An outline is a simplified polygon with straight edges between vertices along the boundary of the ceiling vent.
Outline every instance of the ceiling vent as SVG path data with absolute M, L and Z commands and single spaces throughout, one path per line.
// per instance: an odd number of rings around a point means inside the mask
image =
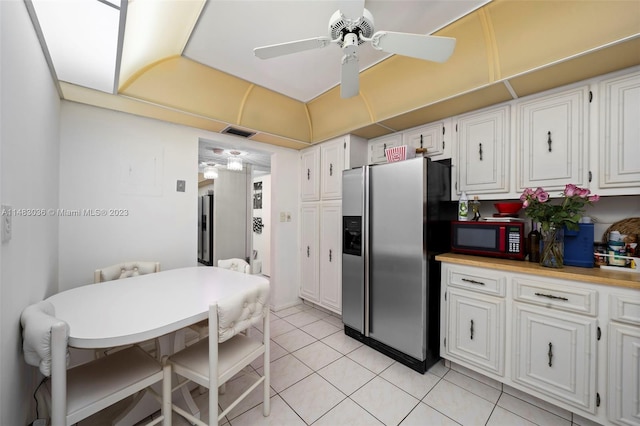
M 230 134 L 238 136 L 245 138 L 249 138 L 257 133 L 255 132 L 251 132 L 232 127 L 233 126 L 228 126 L 228 127 L 224 129 L 221 133 L 226 134 Z

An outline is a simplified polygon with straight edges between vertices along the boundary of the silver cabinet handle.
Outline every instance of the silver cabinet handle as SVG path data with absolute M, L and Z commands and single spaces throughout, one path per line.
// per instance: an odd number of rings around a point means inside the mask
M 551 152 L 552 152 L 552 144 L 551 133 L 549 130 L 547 135 L 548 137 L 547 141 L 548 147 L 548 151 Z
M 333 250 L 329 249 L 329 260 L 331 263 L 332 259 L 332 251 Z
M 479 143 L 479 160 L 481 161 L 483 160 L 483 156 L 482 143 Z
M 307 179 L 310 180 L 310 170 L 308 167 L 307 172 Z
M 570 300 L 568 298 L 557 296 L 551 294 L 535 293 L 534 294 L 535 296 L 558 300 L 566 301 Z
M 471 320 L 470 321 L 470 339 L 473 340 L 474 332 L 474 323 L 473 319 Z
M 478 281 L 470 279 L 462 278 L 461 280 L 465 282 L 466 282 L 478 285 L 485 285 L 485 283 Z
M 329 175 L 332 176 L 333 174 L 333 167 L 332 163 L 330 163 L 329 170 Z
M 310 248 L 311 247 L 307 246 L 307 257 L 310 257 Z
M 548 355 L 548 366 L 551 367 L 552 367 L 553 349 L 552 343 L 550 341 L 548 345 L 549 346 Z

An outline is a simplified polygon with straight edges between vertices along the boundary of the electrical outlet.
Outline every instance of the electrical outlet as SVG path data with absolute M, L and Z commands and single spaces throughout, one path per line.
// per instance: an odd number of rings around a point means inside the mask
M 176 187 L 177 192 L 185 192 L 186 186 L 186 181 L 184 180 L 177 180 L 177 189 Z
M 1 208 L 1 240 L 3 243 L 11 240 L 12 234 L 12 206 L 2 205 Z

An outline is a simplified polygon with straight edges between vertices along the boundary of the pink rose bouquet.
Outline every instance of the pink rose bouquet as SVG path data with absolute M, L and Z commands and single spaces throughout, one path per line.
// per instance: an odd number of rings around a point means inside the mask
M 534 190 L 530 188 L 525 189 L 520 197 L 524 207 L 526 215 L 535 221 L 541 223 L 542 231 L 547 231 L 552 227 L 560 227 L 565 226 L 571 230 L 578 230 L 578 224 L 586 207 L 599 200 L 599 195 L 591 194 L 589 189 L 578 187 L 572 184 L 567 184 L 564 190 L 560 195 L 562 196 L 560 203 L 551 202 L 549 193 L 539 187 Z

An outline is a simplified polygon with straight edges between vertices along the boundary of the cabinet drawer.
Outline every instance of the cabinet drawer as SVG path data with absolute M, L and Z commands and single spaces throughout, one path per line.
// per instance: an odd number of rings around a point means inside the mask
M 458 267 L 449 267 L 445 268 L 448 285 L 455 287 L 463 288 L 471 291 L 493 295 L 503 297 L 505 296 L 506 280 L 506 276 L 496 271 L 475 268 L 469 269 L 457 266 Z
M 578 313 L 593 316 L 597 316 L 597 291 L 573 287 L 554 282 L 541 281 L 533 280 L 522 277 L 513 277 L 513 283 L 514 287 L 513 292 L 513 296 L 515 300 L 570 312 Z
M 640 325 L 640 300 L 636 294 L 634 297 L 617 294 L 611 294 L 609 297 L 609 311 L 611 320 L 619 321 L 633 324 Z

